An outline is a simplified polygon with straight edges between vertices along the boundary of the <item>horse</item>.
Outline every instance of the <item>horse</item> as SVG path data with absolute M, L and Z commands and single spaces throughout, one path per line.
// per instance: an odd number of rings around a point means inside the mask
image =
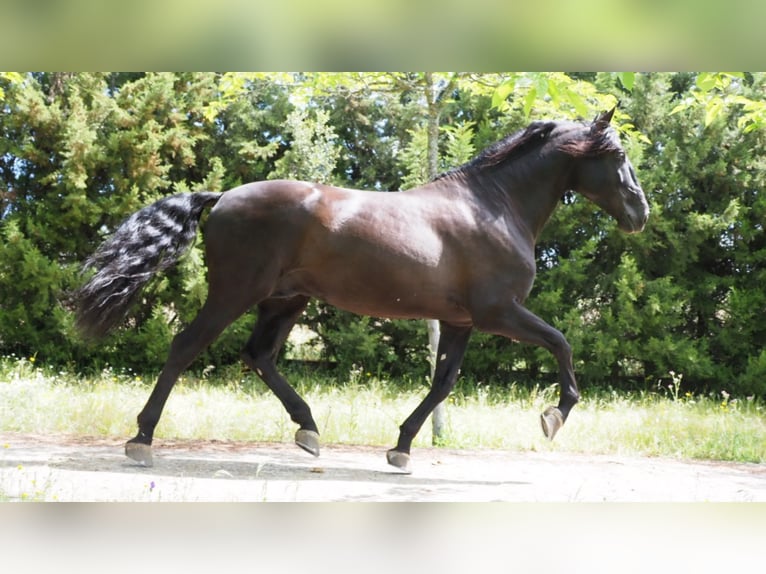
M 559 405 L 546 408 L 539 418 L 544 435 L 552 441 L 579 399 L 570 346 L 563 334 L 524 307 L 536 275 L 535 244 L 544 226 L 567 192 L 578 192 L 615 219 L 619 228 L 630 234 L 644 229 L 650 209 L 633 167 L 611 122 L 614 108 L 589 121 L 537 121 L 485 149 L 471 161 L 419 187 L 395 193 L 361 191 L 295 180 L 269 180 L 244 184 L 222 193 L 205 191 L 168 196 L 132 214 L 83 264 L 84 277 L 91 276 L 76 292 L 76 325 L 86 337 L 100 337 L 122 321 L 141 290 L 152 277 L 174 265 L 193 243 L 203 210 L 211 206 L 203 231 L 210 292 L 196 317 L 173 338 L 165 364 L 146 403 L 137 418 L 138 434 L 124 445 L 127 457 L 151 467 L 153 435 L 170 392 L 182 372 L 230 323 L 255 306 L 258 320 L 240 356 L 279 399 L 297 428 L 294 443 L 312 455 L 320 456 L 319 430 L 308 405 L 276 368 L 277 354 L 312 297 L 356 314 L 385 318 L 439 320 L 441 330 L 434 373 L 428 393 L 400 427 L 397 444 L 387 452 L 387 462 L 403 472 L 410 472 L 411 443 L 436 405 L 447 398 L 456 380 L 473 329 L 542 347 L 553 353 L 559 367 Z

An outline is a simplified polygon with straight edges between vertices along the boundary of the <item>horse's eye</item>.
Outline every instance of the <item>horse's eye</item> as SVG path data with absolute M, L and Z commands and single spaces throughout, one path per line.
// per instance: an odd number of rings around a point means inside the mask
M 624 163 L 626 159 L 626 155 L 624 152 L 620 151 L 621 152 L 617 152 L 617 159 L 620 163 Z

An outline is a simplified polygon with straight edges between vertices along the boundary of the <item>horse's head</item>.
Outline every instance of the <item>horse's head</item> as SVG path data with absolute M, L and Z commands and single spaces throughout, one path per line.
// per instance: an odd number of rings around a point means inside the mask
M 592 201 L 617 220 L 620 229 L 630 233 L 642 231 L 649 216 L 649 207 L 632 165 L 621 145 L 617 132 L 609 125 L 615 109 L 599 115 L 590 125 L 586 125 L 576 139 L 565 142 L 562 147 L 576 158 L 571 187 Z

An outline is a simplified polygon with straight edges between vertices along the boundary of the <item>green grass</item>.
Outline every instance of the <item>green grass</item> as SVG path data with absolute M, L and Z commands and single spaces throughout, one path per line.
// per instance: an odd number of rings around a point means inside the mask
M 558 387 L 527 389 L 515 386 L 504 388 L 462 384 L 448 400 L 446 433 L 441 442 L 444 447 L 635 455 L 766 463 L 766 406 L 757 399 L 730 400 L 729 396 L 679 396 L 679 392 L 622 394 L 604 391 L 587 391 L 552 444 L 543 438 L 538 416 L 547 405 L 556 403 Z M 135 418 L 147 399 L 154 381 L 129 373 L 117 373 L 108 369 L 96 376 L 85 378 L 36 366 L 32 359 L 0 358 L 0 431 L 31 433 L 62 433 L 87 436 L 127 438 L 135 434 Z M 212 378 L 184 376 L 172 392 L 156 434 L 156 438 L 291 442 L 296 428 L 272 393 L 254 375 L 230 368 Z M 305 374 L 291 374 L 290 379 L 311 406 L 325 444 L 376 445 L 387 448 L 395 444 L 399 425 L 423 398 L 427 387 L 420 384 L 389 384 L 357 369 L 339 381 L 318 381 Z M 430 446 L 432 439 L 430 422 L 426 422 L 413 447 Z

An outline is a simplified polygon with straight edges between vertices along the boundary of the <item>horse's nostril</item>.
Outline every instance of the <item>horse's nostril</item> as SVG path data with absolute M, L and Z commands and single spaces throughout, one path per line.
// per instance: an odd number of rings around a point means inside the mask
M 645 225 L 648 221 L 650 213 L 650 209 L 649 209 L 648 205 L 644 205 L 644 207 L 642 215 L 642 224 L 644 224 Z

